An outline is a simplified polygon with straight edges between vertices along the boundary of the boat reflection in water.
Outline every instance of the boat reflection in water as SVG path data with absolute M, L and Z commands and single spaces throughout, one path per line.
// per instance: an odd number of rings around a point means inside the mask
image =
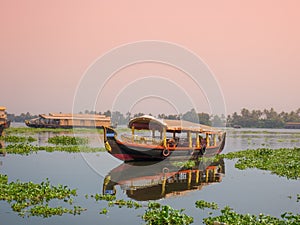
M 0 157 L 3 156 L 5 156 L 6 155 L 5 144 L 3 140 L 0 140 Z
M 119 186 L 125 192 L 128 197 L 138 201 L 156 200 L 158 199 L 184 195 L 190 191 L 199 190 L 210 184 L 222 182 L 222 178 L 225 173 L 225 167 L 224 160 L 213 161 L 206 158 L 205 162 L 201 161 L 189 161 L 183 162 L 173 161 L 169 161 L 162 163 L 146 162 L 138 162 L 124 163 L 110 171 L 108 175 L 105 178 L 103 184 L 103 194 L 107 194 L 116 195 L 116 186 Z

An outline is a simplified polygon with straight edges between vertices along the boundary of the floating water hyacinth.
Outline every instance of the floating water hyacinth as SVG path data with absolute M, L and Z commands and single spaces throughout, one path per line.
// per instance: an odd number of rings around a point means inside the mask
M 300 163 L 299 165 L 300 157 L 300 148 L 284 149 L 286 148 L 275 149 L 263 148 L 258 149 L 254 149 L 242 151 L 228 153 L 221 156 L 221 157 L 229 159 L 233 159 L 237 158 L 238 160 L 234 166 L 239 169 L 256 168 L 263 170 L 267 170 L 279 176 L 285 177 L 289 179 L 300 179 Z
M 56 137 L 51 137 L 48 139 L 48 143 L 54 144 L 57 145 L 84 145 L 88 144 L 89 141 L 88 138 L 84 137 L 80 137 L 66 136 L 54 136 Z
M 60 185 L 55 186 L 51 185 L 49 180 L 47 179 L 39 184 L 31 182 L 22 182 L 18 180 L 15 182 L 8 182 L 8 176 L 0 174 L 0 200 L 4 200 L 11 204 L 11 208 L 21 216 L 36 216 L 49 217 L 55 215 L 61 215 L 65 213 L 74 214 L 80 214 L 80 212 L 86 210 L 79 206 L 75 206 L 71 209 L 65 208 L 61 206 L 53 207 L 49 206 L 50 202 L 55 199 L 57 200 L 61 200 L 63 204 L 67 203 L 71 205 L 73 201 L 71 196 L 77 196 L 76 189 L 71 189 L 66 186 Z

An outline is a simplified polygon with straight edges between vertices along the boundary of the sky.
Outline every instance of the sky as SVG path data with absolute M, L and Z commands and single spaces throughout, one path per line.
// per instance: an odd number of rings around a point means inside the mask
M 208 68 L 220 92 L 226 113 L 240 112 L 241 108 L 256 109 L 273 108 L 278 111 L 291 111 L 300 108 L 299 94 L 300 74 L 300 31 L 299 27 L 300 17 L 299 11 L 300 1 L 294 0 L 280 1 L 276 0 L 226 1 L 143 1 L 137 0 L 113 1 L 33 0 L 20 1 L 12 0 L 1 0 L 0 5 L 0 75 L 1 81 L 0 96 L 0 105 L 6 106 L 9 113 L 30 112 L 34 114 L 53 112 L 72 112 L 82 83 L 95 64 L 101 63 L 102 57 L 115 50 L 134 43 L 152 40 L 172 44 L 192 53 Z M 204 82 L 197 86 L 189 74 L 173 65 L 156 62 L 142 62 L 119 66 L 119 70 L 107 75 L 102 71 L 96 71 L 99 79 L 95 80 L 97 90 L 92 97 L 81 101 L 93 100 L 92 108 L 98 111 L 115 110 L 135 112 L 142 111 L 146 113 L 174 113 L 188 111 L 192 107 L 204 112 L 213 113 L 212 105 L 217 104 L 210 95 L 209 86 Z M 173 57 L 180 61 L 180 54 Z M 93 88 L 85 87 L 87 92 Z M 200 83 L 202 74 L 199 70 Z

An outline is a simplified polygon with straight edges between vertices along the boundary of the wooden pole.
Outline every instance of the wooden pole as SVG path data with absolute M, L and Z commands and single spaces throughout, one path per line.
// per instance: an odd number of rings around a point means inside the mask
M 192 136 L 191 131 L 188 131 L 188 136 L 189 144 L 189 148 L 192 148 Z
M 199 148 L 200 146 L 199 134 L 200 133 L 196 132 L 196 147 Z
M 210 145 L 210 140 L 209 135 L 210 134 L 206 133 L 206 146 L 209 147 Z
M 132 142 L 134 142 L 134 126 L 132 126 Z

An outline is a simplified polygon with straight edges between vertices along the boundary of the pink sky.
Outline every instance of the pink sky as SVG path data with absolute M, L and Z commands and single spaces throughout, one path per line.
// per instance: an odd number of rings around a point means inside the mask
M 71 112 L 76 88 L 88 67 L 99 57 L 112 49 L 124 44 L 144 40 L 159 40 L 181 45 L 195 53 L 208 65 L 218 82 L 223 94 L 228 113 L 239 112 L 241 108 L 255 109 L 274 108 L 278 111 L 290 111 L 299 108 L 300 60 L 300 31 L 299 27 L 300 17 L 299 11 L 300 1 L 295 0 L 281 1 L 271 0 L 233 1 L 87 1 L 42 1 L 38 0 L 16 1 L 1 1 L 0 8 L 0 73 L 2 85 L 0 91 L 0 105 L 4 105 L 10 113 L 30 112 L 35 113 L 62 112 Z M 104 103 L 99 105 L 99 111 L 105 111 L 110 106 L 107 99 L 100 99 Z M 142 73 L 143 66 L 134 69 Z M 172 76 L 166 72 L 163 76 Z

